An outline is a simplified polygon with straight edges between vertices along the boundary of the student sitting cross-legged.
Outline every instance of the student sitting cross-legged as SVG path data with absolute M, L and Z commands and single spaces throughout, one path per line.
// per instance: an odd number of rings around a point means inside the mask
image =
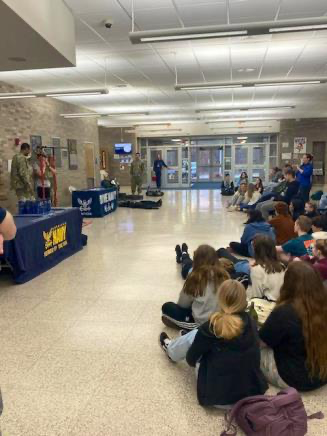
M 269 220 L 269 224 L 274 228 L 276 236 L 276 241 L 277 245 L 281 245 L 292 239 L 293 239 L 297 236 L 294 231 L 294 222 L 289 212 L 289 207 L 286 203 L 282 202 L 276 202 L 275 207 L 275 216 Z
M 261 352 L 261 368 L 268 382 L 273 385 L 280 388 L 293 387 L 300 391 L 309 391 L 327 384 L 327 343 L 326 339 L 327 325 L 327 291 L 318 272 L 306 262 L 291 262 L 285 274 L 284 283 L 280 292 L 280 297 L 275 308 L 259 331 L 259 335 L 263 345 Z
M 299 257 L 308 254 L 308 250 L 312 244 L 313 238 L 309 232 L 311 231 L 312 222 L 309 218 L 304 216 L 300 216 L 296 221 L 294 225 L 294 230 L 297 235 L 297 238 L 291 240 L 282 245 L 277 247 L 277 250 L 280 254 L 281 258 L 288 257 Z
M 260 350 L 257 330 L 251 318 L 245 311 L 247 307 L 246 292 L 242 284 L 233 280 L 227 280 L 221 286 L 218 293 L 218 309 L 200 328 L 172 341 L 165 332 L 161 333 L 159 340 L 162 348 L 172 360 L 176 362 L 185 358 L 189 365 L 196 368 L 197 384 L 197 395 L 199 403 L 204 406 L 214 406 L 224 408 L 230 407 L 238 401 L 248 396 L 263 394 L 267 389 L 267 384 L 260 369 Z
M 254 260 L 250 261 L 238 259 L 232 255 L 225 249 L 219 249 L 217 253 L 219 257 L 228 259 L 234 263 L 236 271 L 249 274 L 251 283 L 247 290 L 247 295 L 248 299 L 255 298 L 264 298 L 270 301 L 275 301 L 279 298 L 280 290 L 284 280 L 285 268 L 278 258 L 274 240 L 272 240 L 268 235 L 257 235 L 254 239 L 252 244 L 254 251 Z
M 252 242 L 254 238 L 257 234 L 265 234 L 275 240 L 275 235 L 274 231 L 270 225 L 265 220 L 262 215 L 260 211 L 256 210 L 248 210 L 248 219 L 245 225 L 244 231 L 240 242 L 231 242 L 230 247 L 233 252 L 242 256 L 253 257 L 253 251 Z
M 165 303 L 162 307 L 162 320 L 164 324 L 170 327 L 192 330 L 208 320 L 209 316 L 217 309 L 217 290 L 223 281 L 229 279 L 229 275 L 221 265 L 214 249 L 207 245 L 200 245 L 194 254 L 194 259 L 193 270 L 188 276 L 185 282 L 177 303 L 171 302 Z M 213 260 L 213 263 L 204 264 L 201 260 L 203 258 Z

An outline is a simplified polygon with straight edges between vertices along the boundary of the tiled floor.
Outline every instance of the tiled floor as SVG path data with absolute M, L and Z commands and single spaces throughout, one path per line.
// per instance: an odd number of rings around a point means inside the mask
M 162 436 L 217 436 L 222 428 L 223 415 L 218 411 L 202 409 L 197 403 L 193 370 L 185 364 L 171 364 L 156 343 L 158 335 L 163 328 L 160 318 L 160 308 L 163 302 L 176 299 L 183 282 L 174 255 L 174 244 L 187 241 L 192 252 L 200 243 L 207 242 L 218 248 L 240 237 L 244 216 L 236 213 L 224 213 L 219 192 L 213 191 L 171 191 L 165 194 L 161 210 L 142 210 L 122 209 L 104 219 L 95 220 L 85 230 L 89 236 L 89 244 L 84 250 L 47 273 L 24 285 L 16 286 L 0 279 L 0 384 L 3 394 L 5 410 L 1 422 L 3 436 Z M 304 396 L 308 413 L 323 410 L 327 416 L 327 388 Z M 325 436 L 327 432 L 327 419 L 309 423 L 309 435 Z

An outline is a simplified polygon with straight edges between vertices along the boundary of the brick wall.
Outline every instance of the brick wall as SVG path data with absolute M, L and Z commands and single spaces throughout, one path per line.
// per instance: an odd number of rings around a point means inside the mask
M 96 184 L 99 184 L 99 146 L 97 121 L 93 119 L 65 119 L 59 115 L 63 113 L 83 112 L 83 108 L 51 98 L 30 98 L 18 100 L 0 100 L 0 204 L 15 212 L 16 206 L 16 199 L 14 193 L 9 190 L 10 175 L 7 170 L 7 163 L 19 149 L 15 144 L 15 138 L 19 138 L 21 142 L 30 142 L 30 135 L 42 135 L 42 145 L 51 145 L 51 137 L 59 137 L 61 141 L 61 147 L 67 147 L 67 139 L 76 139 L 78 146 L 78 170 L 67 170 L 67 162 L 63 161 L 63 168 L 57 171 L 59 205 L 67 206 L 71 204 L 71 197 L 68 190 L 70 184 L 80 189 L 87 186 L 83 145 L 86 141 L 93 143 L 95 147 L 95 164 Z M 0 92 L 15 92 L 20 90 L 0 81 Z
M 126 132 L 126 130 L 130 130 L 132 129 L 111 128 L 99 127 L 99 136 L 100 152 L 104 151 L 106 155 L 107 165 L 107 170 L 111 178 L 117 178 L 118 182 L 123 186 L 130 186 L 130 167 L 127 165 L 123 165 L 124 169 L 120 164 L 120 159 L 114 159 L 114 145 L 117 143 L 132 143 L 133 149 L 133 154 L 136 152 L 137 140 L 135 133 Z

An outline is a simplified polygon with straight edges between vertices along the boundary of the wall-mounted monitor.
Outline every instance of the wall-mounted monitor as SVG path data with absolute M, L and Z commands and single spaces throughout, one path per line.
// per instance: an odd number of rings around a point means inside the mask
M 115 144 L 115 154 L 122 154 L 120 155 L 132 154 L 132 144 L 130 143 L 117 143 L 119 144 Z

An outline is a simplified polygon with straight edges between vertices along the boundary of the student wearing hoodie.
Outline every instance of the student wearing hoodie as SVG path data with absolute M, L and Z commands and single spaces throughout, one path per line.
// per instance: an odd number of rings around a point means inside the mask
M 260 211 L 256 210 L 248 210 L 248 219 L 245 225 L 244 231 L 240 242 L 230 242 L 230 248 L 233 252 L 242 256 L 253 257 L 254 253 L 252 242 L 257 234 L 264 234 L 275 240 L 275 233 L 271 226 L 264 219 Z
M 217 310 L 217 291 L 222 282 L 229 279 L 229 275 L 219 262 L 214 249 L 207 245 L 200 245 L 194 254 L 194 259 L 193 270 L 188 276 L 180 293 L 178 303 L 170 302 L 165 303 L 162 307 L 162 322 L 168 327 L 192 330 L 208 320 L 210 315 Z M 202 262 L 201 258 L 208 259 L 207 263 Z M 211 258 L 213 263 L 208 263 Z
M 323 281 L 327 281 L 327 232 L 317 232 L 312 234 L 313 239 L 314 237 L 315 243 L 313 246 L 313 258 L 308 255 L 303 256 L 300 258 L 295 258 L 294 261 L 300 261 L 300 260 L 311 263 L 314 269 L 318 271 L 322 277 Z

